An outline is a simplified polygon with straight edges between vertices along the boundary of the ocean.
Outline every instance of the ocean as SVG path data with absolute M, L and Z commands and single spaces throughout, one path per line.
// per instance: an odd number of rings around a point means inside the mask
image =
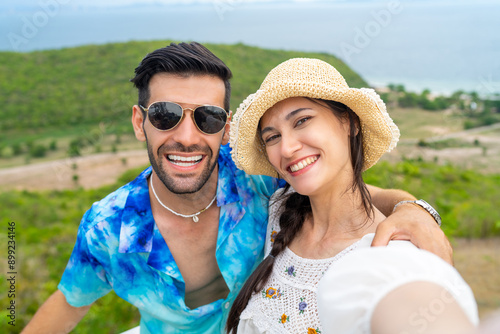
M 206 4 L 167 5 L 155 4 L 118 7 L 90 7 L 71 0 L 43 0 L 31 6 L 0 5 L 0 51 L 29 51 L 134 40 L 151 40 L 168 39 L 230 44 L 239 43 L 267 48 L 327 52 L 340 57 L 373 86 L 383 86 L 390 83 L 403 85 L 410 91 L 430 90 L 442 94 L 448 94 L 457 90 L 472 91 L 488 95 L 500 92 L 500 1 L 356 1 L 248 3 L 236 0 L 216 0 Z

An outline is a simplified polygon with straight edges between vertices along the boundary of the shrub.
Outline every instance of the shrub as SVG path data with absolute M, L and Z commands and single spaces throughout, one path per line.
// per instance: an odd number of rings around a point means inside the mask
M 15 143 L 11 146 L 12 150 L 12 154 L 15 156 L 19 155 L 23 153 L 23 151 L 22 147 L 20 143 Z
M 49 150 L 53 151 L 57 150 L 57 144 L 56 140 L 52 140 L 49 145 Z
M 44 145 L 40 144 L 34 144 L 34 145 L 30 147 L 29 154 L 31 157 L 36 158 L 43 157 L 46 155 L 47 149 Z

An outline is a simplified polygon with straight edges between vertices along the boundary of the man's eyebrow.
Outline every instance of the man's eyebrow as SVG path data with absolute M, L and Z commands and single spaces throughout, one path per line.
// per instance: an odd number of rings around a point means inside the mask
M 300 108 L 295 110 L 290 112 L 290 113 L 286 115 L 285 120 L 287 120 L 287 121 L 291 118 L 298 113 L 302 111 L 312 109 L 310 108 Z M 275 128 L 271 127 L 265 127 L 265 128 L 261 130 L 261 138 L 264 133 L 274 130 L 273 129 Z

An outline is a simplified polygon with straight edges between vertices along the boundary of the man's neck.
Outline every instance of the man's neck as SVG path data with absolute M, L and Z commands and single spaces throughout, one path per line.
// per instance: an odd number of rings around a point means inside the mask
M 181 214 L 189 215 L 203 210 L 213 199 L 216 195 L 218 183 L 218 166 L 216 166 L 211 176 L 199 191 L 192 193 L 177 194 L 170 191 L 159 178 L 157 174 L 153 171 L 148 181 L 150 192 L 153 192 L 152 185 L 154 188 L 154 192 L 157 199 L 156 202 L 152 200 L 151 206 L 162 206 L 162 204 L 174 211 Z

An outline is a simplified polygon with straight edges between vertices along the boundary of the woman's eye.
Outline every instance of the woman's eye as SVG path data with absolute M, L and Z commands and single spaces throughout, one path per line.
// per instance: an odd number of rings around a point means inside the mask
M 269 144 L 276 140 L 278 137 L 279 139 L 279 135 L 274 135 L 270 136 L 264 139 L 264 143 L 267 144 Z
M 296 123 L 296 126 L 300 126 L 301 125 L 310 119 L 312 117 L 302 117 L 304 118 L 300 118 Z

